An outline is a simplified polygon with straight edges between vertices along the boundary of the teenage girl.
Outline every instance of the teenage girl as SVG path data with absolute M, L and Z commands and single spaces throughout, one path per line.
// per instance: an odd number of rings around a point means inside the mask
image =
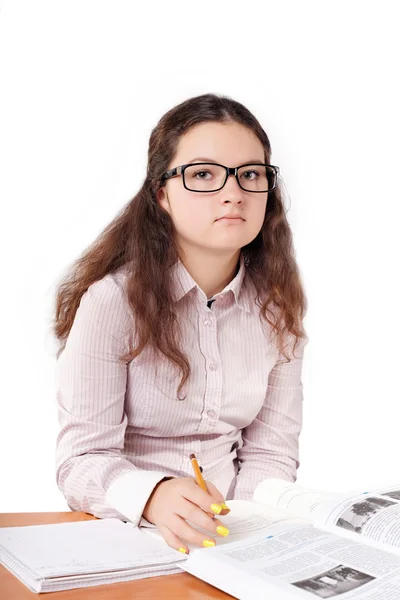
M 206 94 L 186 100 L 165 113 L 150 135 L 146 178 L 140 190 L 82 255 L 57 287 L 54 330 L 60 344 L 57 366 L 57 399 L 60 428 L 56 448 L 57 482 L 71 510 L 81 510 L 101 518 L 115 517 L 138 524 L 155 524 L 170 546 L 187 553 L 187 543 L 214 546 L 216 535 L 228 535 L 222 517 L 229 512 L 225 499 L 251 499 L 258 484 L 271 476 L 294 482 L 299 464 L 298 440 L 302 425 L 302 367 L 304 347 L 309 340 L 302 325 L 307 303 L 294 253 L 292 236 L 281 195 L 279 168 L 271 163 L 271 144 L 262 126 L 244 105 L 225 96 Z M 202 468 L 208 492 L 197 486 L 189 458 L 194 452 Z M 206 528 L 208 537 L 190 524 Z

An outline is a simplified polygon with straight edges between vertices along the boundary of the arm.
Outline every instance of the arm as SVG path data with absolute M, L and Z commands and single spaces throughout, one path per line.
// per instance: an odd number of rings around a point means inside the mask
M 110 275 L 92 284 L 82 297 L 65 347 L 57 362 L 57 400 L 60 428 L 56 443 L 56 473 L 57 483 L 71 510 L 81 510 L 101 518 L 114 517 L 139 523 L 143 509 L 155 485 L 169 474 L 140 469 L 122 456 L 127 419 L 124 409 L 124 403 L 127 381 L 127 364 L 119 360 L 119 356 L 126 351 L 130 325 L 128 305 L 123 299 L 122 290 Z
M 235 489 L 234 499 L 242 499 L 251 500 L 257 485 L 267 478 L 273 477 L 287 480 L 292 482 L 296 481 L 296 472 L 299 465 L 299 435 L 301 431 L 302 421 L 303 386 L 301 380 L 301 376 L 304 348 L 308 342 L 308 338 L 300 340 L 295 351 L 295 358 L 289 349 L 291 363 L 287 363 L 283 355 L 279 354 L 275 365 L 269 374 L 268 385 L 264 404 L 254 421 L 242 431 L 243 446 L 238 450 L 238 457 L 240 466 Z

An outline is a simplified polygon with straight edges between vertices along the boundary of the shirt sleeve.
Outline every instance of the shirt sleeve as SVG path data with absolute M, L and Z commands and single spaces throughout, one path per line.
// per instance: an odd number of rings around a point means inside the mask
M 301 379 L 304 349 L 310 339 L 306 337 L 299 341 L 294 354 L 288 356 L 292 361 L 287 362 L 283 354 L 279 353 L 276 362 L 269 375 L 267 391 L 263 405 L 254 421 L 248 426 L 242 430 L 242 446 L 238 451 L 239 469 L 234 494 L 234 499 L 252 500 L 257 485 L 271 477 L 282 479 L 292 482 L 296 481 L 296 472 L 299 465 L 299 437 L 302 425 L 303 385 Z
M 82 297 L 64 349 L 58 359 L 57 368 L 57 406 L 60 427 L 56 442 L 56 477 L 58 486 L 71 509 L 87 512 L 100 518 L 113 517 L 130 521 L 137 525 L 142 522 L 143 509 L 156 484 L 170 474 L 157 471 L 149 471 L 138 468 L 122 454 L 127 421 L 124 405 L 127 382 L 127 363 L 118 358 L 126 351 L 131 322 L 128 303 L 124 299 L 121 286 L 110 274 L 92 284 Z

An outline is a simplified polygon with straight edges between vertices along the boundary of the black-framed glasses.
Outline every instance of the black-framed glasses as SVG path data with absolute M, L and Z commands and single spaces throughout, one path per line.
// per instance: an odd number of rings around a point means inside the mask
M 229 176 L 233 175 L 236 177 L 238 184 L 243 190 L 258 193 L 270 192 L 276 187 L 279 173 L 279 167 L 273 165 L 257 163 L 249 163 L 232 168 L 217 163 L 201 162 L 181 165 L 166 172 L 161 176 L 161 186 L 163 186 L 166 180 L 175 176 L 182 175 L 183 184 L 186 189 L 190 191 L 203 193 L 208 192 L 214 192 L 223 188 Z

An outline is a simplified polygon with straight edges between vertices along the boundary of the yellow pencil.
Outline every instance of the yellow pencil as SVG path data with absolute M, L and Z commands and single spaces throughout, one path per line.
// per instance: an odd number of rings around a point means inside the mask
M 196 458 L 195 454 L 191 454 L 190 459 L 195 475 L 195 479 L 197 484 L 205 491 L 209 493 L 200 468 Z M 211 509 L 215 512 L 206 511 L 209 516 L 214 519 L 216 514 L 214 513 L 224 515 L 230 512 L 230 508 L 223 502 L 219 504 L 215 503 L 211 504 Z M 229 530 L 221 526 L 220 527 L 224 533 L 219 532 L 217 527 L 217 532 L 223 535 L 228 535 Z
M 196 482 L 202 489 L 208 493 L 209 493 L 205 482 L 203 477 L 198 463 L 195 454 L 191 454 L 190 456 L 190 460 L 194 471 Z

